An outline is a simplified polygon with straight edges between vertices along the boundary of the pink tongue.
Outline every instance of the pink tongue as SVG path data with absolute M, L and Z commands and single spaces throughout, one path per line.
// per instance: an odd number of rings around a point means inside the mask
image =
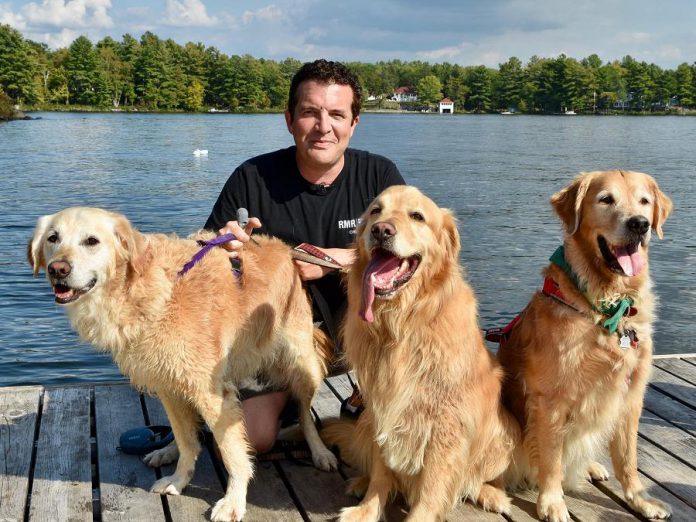
M 638 250 L 637 247 L 630 247 L 630 251 L 626 247 L 616 248 L 615 255 L 626 276 L 635 276 L 640 274 L 644 266 L 644 259 L 642 255 Z
M 379 278 L 384 282 L 388 281 L 391 277 L 398 269 L 401 263 L 401 259 L 383 252 L 376 252 L 372 259 L 364 271 L 363 280 L 363 289 L 361 306 L 359 314 L 362 319 L 368 322 L 372 322 L 374 318 L 372 310 L 375 294 L 375 289 L 374 278 Z

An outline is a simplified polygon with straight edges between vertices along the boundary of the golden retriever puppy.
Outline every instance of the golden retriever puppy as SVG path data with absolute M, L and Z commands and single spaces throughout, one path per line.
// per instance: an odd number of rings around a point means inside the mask
M 327 470 L 336 466 L 336 458 L 321 442 L 310 414 L 310 403 L 326 372 L 325 356 L 314 343 L 311 308 L 292 261 L 290 248 L 277 239 L 257 236 L 258 245 L 251 243 L 243 251 L 241 278 L 233 275 L 228 257 L 222 249 L 214 249 L 183 276 L 178 273 L 200 248 L 195 241 L 157 234 L 142 234 L 135 230 L 124 216 L 94 208 L 71 208 L 40 218 L 27 252 L 35 274 L 44 267 L 58 303 L 65 308 L 72 325 L 83 339 L 110 353 L 122 372 L 138 387 L 157 394 L 166 409 L 180 454 L 175 473 L 156 481 L 151 490 L 163 494 L 179 494 L 190 481 L 200 449 L 196 428 L 200 418 L 211 428 L 230 478 L 225 495 L 212 510 L 213 521 L 240 521 L 244 517 L 247 487 L 253 471 L 238 394 L 239 382 L 260 372 L 276 384 L 287 385 L 300 402 L 301 422 L 317 467 Z M 177 452 L 165 447 L 160 454 L 147 458 L 156 465 Z
M 607 470 L 593 460 L 594 452 L 608 443 L 616 477 L 622 485 L 626 501 L 646 518 L 667 518 L 671 508 L 646 494 L 637 472 L 637 432 L 645 388 L 650 376 L 655 299 L 649 274 L 648 249 L 652 229 L 662 238 L 662 226 L 671 211 L 672 203 L 650 176 L 635 171 L 585 172 L 550 199 L 565 228 L 563 246 L 556 251 L 545 271 L 544 290 L 535 294 L 498 352 L 505 371 L 504 402 L 523 426 L 524 440 L 509 476 L 511 483 L 538 484 L 537 512 L 540 518 L 554 522 L 571 520 L 563 498 L 563 486 L 570 487 L 580 478 L 607 479 Z
M 381 193 L 366 210 L 357 232 L 357 258 L 347 277 L 349 303 L 344 329 L 346 357 L 356 374 L 366 406 L 356 424 L 342 423 L 328 426 L 321 434 L 325 441 L 338 445 L 344 458 L 369 476 L 353 482 L 353 492 L 366 495 L 360 505 L 342 510 L 341 521 L 378 521 L 390 494 L 402 492 L 410 506 L 409 520 L 443 520 L 450 509 L 463 497 L 471 498 L 489 511 L 507 512 L 511 503 L 504 491 L 488 483 L 504 473 L 519 435 L 518 423 L 500 406 L 502 372 L 494 357 L 486 349 L 477 322 L 477 303 L 472 290 L 464 280 L 458 258 L 461 243 L 454 218 L 448 210 L 439 208 L 414 187 L 394 186 Z

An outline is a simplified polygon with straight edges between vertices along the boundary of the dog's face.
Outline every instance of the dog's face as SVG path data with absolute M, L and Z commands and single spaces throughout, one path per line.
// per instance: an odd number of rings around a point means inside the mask
M 363 217 L 357 232 L 358 244 L 358 262 L 356 268 L 362 271 L 362 301 L 360 313 L 363 319 L 373 321 L 372 307 L 375 300 L 389 300 L 406 293 L 415 296 L 424 285 L 437 284 L 452 267 L 458 267 L 459 237 L 455 221 L 449 210 L 438 208 L 435 203 L 415 188 L 406 186 L 394 186 L 385 190 L 370 204 Z
M 584 172 L 568 186 L 551 198 L 552 205 L 565 224 L 567 235 L 592 250 L 596 259 L 601 261 L 600 266 L 613 273 L 630 277 L 640 275 L 646 265 L 648 244 L 653 230 L 662 238 L 662 226 L 672 208 L 672 202 L 659 188 L 654 179 L 646 174 L 628 171 Z
M 33 237 L 28 246 L 28 259 L 34 270 L 35 276 L 43 267 L 54 291 L 56 303 L 65 305 L 73 303 L 86 296 L 105 283 L 114 273 L 118 262 L 122 259 L 128 261 L 132 259 L 134 232 L 125 217 L 99 209 L 80 207 L 64 209 L 56 214 L 41 217 L 38 221 Z

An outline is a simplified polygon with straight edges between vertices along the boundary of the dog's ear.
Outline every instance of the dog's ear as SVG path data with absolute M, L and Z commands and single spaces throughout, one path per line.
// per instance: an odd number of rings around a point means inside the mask
M 441 209 L 443 217 L 443 235 L 444 247 L 448 260 L 456 264 L 459 262 L 460 240 L 460 236 L 458 231 L 457 222 L 451 210 L 447 209 Z
M 655 180 L 651 176 L 651 188 L 653 193 L 654 201 L 653 217 L 652 222 L 652 227 L 658 235 L 659 239 L 663 239 L 663 234 L 662 225 L 670 214 L 673 208 L 673 204 L 670 198 L 662 192 Z
M 125 216 L 118 214 L 111 214 L 115 221 L 114 230 L 117 240 L 117 248 L 132 270 L 137 274 L 141 274 L 143 270 L 145 261 L 145 252 L 146 248 L 144 236 L 136 230 L 133 227 Z
M 47 215 L 39 218 L 32 238 L 28 243 L 27 250 L 27 260 L 32 267 L 34 276 L 38 275 L 40 268 L 45 268 L 45 261 L 42 248 L 43 238 L 53 215 Z
M 556 212 L 561 219 L 565 226 L 567 234 L 572 236 L 578 229 L 580 224 L 582 203 L 587 193 L 589 187 L 596 173 L 582 173 L 577 177 L 566 187 L 552 196 L 550 201 Z

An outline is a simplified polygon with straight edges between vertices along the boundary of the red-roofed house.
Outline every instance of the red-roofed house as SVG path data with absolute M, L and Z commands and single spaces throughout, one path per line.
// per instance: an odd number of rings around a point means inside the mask
M 413 102 L 418 100 L 417 95 L 414 90 L 409 87 L 400 87 L 395 90 L 391 99 L 398 102 Z

